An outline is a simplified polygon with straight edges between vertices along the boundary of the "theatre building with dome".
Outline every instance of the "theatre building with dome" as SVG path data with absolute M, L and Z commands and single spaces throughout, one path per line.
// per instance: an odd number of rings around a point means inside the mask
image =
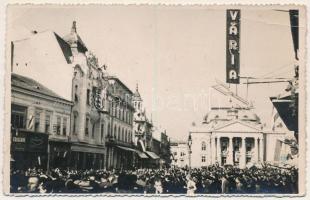
M 212 91 L 212 100 L 217 105 L 210 105 L 210 110 L 205 116 L 200 124 L 192 126 L 189 133 L 192 139 L 191 152 L 191 167 L 201 167 L 219 163 L 220 166 L 229 165 L 233 165 L 244 169 L 246 166 L 255 165 L 266 161 L 271 162 L 279 161 L 281 154 L 283 150 L 280 141 L 283 141 L 288 132 L 286 129 L 274 130 L 266 128 L 261 122 L 259 117 L 254 112 L 254 108 L 245 100 L 234 94 L 224 87 L 215 86 Z

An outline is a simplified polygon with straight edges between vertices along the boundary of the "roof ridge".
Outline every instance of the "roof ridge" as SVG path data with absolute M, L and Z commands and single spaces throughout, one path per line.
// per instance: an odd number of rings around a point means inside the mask
M 15 86 L 30 90 L 46 95 L 51 96 L 65 100 L 65 99 L 52 90 L 48 88 L 42 84 L 32 78 L 18 74 L 14 73 L 12 73 L 11 76 L 11 81 L 12 79 L 11 85 L 15 85 Z M 14 84 L 14 80 L 17 81 L 22 82 L 26 85 L 28 86 L 28 87 L 18 84 Z

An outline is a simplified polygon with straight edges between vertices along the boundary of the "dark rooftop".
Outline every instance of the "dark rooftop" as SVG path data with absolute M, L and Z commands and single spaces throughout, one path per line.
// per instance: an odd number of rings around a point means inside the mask
M 13 86 L 21 88 L 34 92 L 38 93 L 52 97 L 60 99 L 64 101 L 71 102 L 67 100 L 66 100 L 54 92 L 38 82 L 30 78 L 20 75 L 13 73 L 11 75 L 11 84 L 12 88 Z

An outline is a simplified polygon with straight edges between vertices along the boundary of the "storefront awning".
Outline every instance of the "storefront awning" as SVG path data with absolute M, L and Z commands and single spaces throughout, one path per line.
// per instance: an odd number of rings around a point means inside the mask
M 127 151 L 131 151 L 137 153 L 137 155 L 141 158 L 148 158 L 148 156 L 144 153 L 138 150 L 126 147 L 120 146 L 116 146 L 119 148 Z
M 136 151 L 138 152 L 136 152 L 139 157 L 143 159 L 147 159 L 148 157 L 146 154 L 137 150 Z
M 135 150 L 131 148 L 120 146 L 115 146 L 123 150 L 135 152 Z
M 145 151 L 145 153 L 151 157 L 153 159 L 160 159 L 160 157 L 156 154 L 153 152 L 149 151 Z
M 92 153 L 105 154 L 105 149 L 103 148 L 96 147 L 86 146 L 82 146 L 72 145 L 71 147 L 71 151 L 80 152 Z

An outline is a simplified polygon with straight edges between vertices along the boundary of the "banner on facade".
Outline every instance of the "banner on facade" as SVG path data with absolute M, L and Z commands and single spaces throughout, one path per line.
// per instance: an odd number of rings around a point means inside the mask
M 226 82 L 229 83 L 235 84 L 239 84 L 240 80 L 239 74 L 240 70 L 240 14 L 241 16 L 240 10 L 236 9 L 228 9 L 226 15 L 227 20 L 226 29 Z

